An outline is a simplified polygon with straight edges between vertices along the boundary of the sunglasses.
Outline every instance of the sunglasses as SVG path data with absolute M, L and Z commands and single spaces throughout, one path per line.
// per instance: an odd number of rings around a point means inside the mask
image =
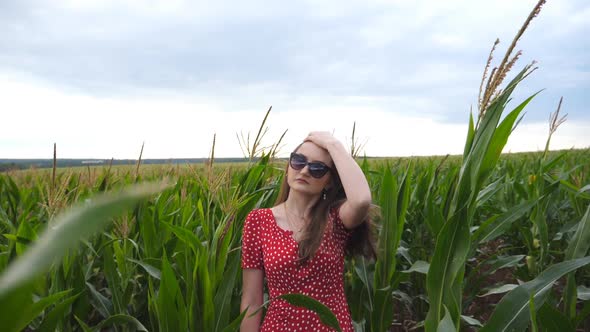
M 321 178 L 332 169 L 322 162 L 308 162 L 307 157 L 301 154 L 293 152 L 290 156 L 289 163 L 291 168 L 295 170 L 302 170 L 306 166 L 308 166 L 308 170 L 310 175 L 314 178 Z

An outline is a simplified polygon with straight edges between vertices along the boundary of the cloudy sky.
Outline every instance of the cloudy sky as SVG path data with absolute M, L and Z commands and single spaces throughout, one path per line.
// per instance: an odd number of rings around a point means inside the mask
M 284 155 L 311 130 L 328 130 L 348 145 L 354 123 L 367 156 L 398 156 L 461 153 L 471 106 L 476 107 L 480 81 L 490 48 L 497 37 L 501 41 L 494 61 L 496 65 L 537 0 L 427 0 L 297 1 L 67 0 L 41 1 L 5 0 L 0 3 L 0 158 L 51 158 L 54 141 L 60 158 L 136 158 L 144 141 L 144 158 L 207 157 L 213 136 L 217 134 L 216 157 L 242 156 L 236 133 L 255 134 L 268 108 L 272 105 L 264 144 L 274 143 L 286 129 Z M 585 0 L 549 0 L 516 47 L 524 51 L 516 70 L 536 59 L 539 68 L 514 93 L 514 104 L 543 89 L 527 108 L 525 117 L 511 137 L 505 152 L 543 150 L 547 135 L 549 114 L 556 109 L 560 96 L 565 97 L 561 112 L 569 116 L 552 140 L 551 149 L 590 147 L 590 37 L 590 3 Z

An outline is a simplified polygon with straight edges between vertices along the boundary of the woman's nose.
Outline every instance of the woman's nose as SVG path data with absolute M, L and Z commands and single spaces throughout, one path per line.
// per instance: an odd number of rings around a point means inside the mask
M 304 166 L 305 167 L 301 169 L 300 172 L 300 173 L 304 173 L 308 175 L 309 175 L 309 164 L 308 164 Z

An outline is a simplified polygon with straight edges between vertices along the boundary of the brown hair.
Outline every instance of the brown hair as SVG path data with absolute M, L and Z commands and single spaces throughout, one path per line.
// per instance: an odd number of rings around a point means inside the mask
M 298 252 L 300 261 L 303 265 L 314 256 L 320 245 L 325 231 L 330 210 L 334 208 L 338 209 L 342 203 L 347 199 L 339 176 L 335 168 L 331 171 L 332 180 L 332 185 L 329 189 L 324 191 L 327 198 L 318 200 L 312 207 L 310 212 L 311 216 L 311 220 L 306 227 L 302 238 L 299 244 Z M 346 256 L 363 256 L 368 259 L 376 259 L 376 253 L 374 235 L 374 225 L 371 217 L 376 211 L 376 206 L 371 205 L 370 212 L 363 222 L 353 230 L 345 249 Z M 290 187 L 286 176 L 284 176 L 281 185 L 279 193 L 275 203 L 277 205 L 286 201 L 290 191 Z M 288 172 L 289 164 L 287 164 L 284 175 Z M 294 153 L 298 150 L 301 144 L 295 148 Z

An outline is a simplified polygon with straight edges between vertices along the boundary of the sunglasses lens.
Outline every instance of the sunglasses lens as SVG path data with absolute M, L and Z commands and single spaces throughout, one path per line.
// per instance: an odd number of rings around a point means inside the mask
M 309 172 L 312 177 L 316 178 L 320 178 L 324 176 L 329 170 L 328 167 L 323 164 L 319 163 L 310 163 L 309 166 Z
M 296 153 L 291 153 L 289 163 L 294 170 L 302 170 L 308 164 L 308 170 L 310 175 L 315 178 L 321 178 L 329 171 L 329 167 L 324 164 L 320 162 L 314 162 L 308 163 L 307 159 L 304 155 Z
M 299 154 L 293 153 L 292 152 L 290 159 L 290 165 L 293 169 L 297 170 L 301 170 L 302 169 L 307 165 L 307 161 L 305 157 L 305 156 Z

